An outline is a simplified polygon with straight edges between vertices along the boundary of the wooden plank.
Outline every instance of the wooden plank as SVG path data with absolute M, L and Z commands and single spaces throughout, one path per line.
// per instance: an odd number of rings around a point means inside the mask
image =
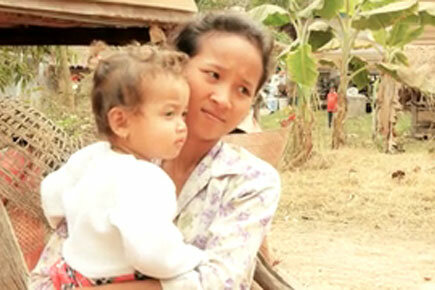
M 291 290 L 300 289 L 293 287 L 290 283 L 285 277 L 283 277 L 281 273 L 279 273 L 269 265 L 267 263 L 262 255 L 258 253 L 257 258 L 257 263 L 255 272 L 254 276 L 255 282 L 255 287 L 260 287 L 265 290 Z
M 433 123 L 435 127 L 435 111 L 425 110 L 420 110 L 418 111 L 417 112 L 417 123 Z
M 0 289 L 15 290 L 23 290 L 27 289 L 27 281 L 29 276 L 23 255 L 20 249 L 6 210 L 2 202 L 0 202 L 0 259 L 1 270 L 0 271 Z
M 109 3 L 102 2 L 80 1 L 46 0 L 22 0 L 18 1 L 4 0 L 0 0 L 0 12 L 20 15 L 22 19 L 22 24 L 26 24 L 26 17 L 38 17 L 42 19 L 47 18 L 48 22 L 53 21 L 53 19 L 82 23 L 88 26 L 92 24 L 95 26 L 108 26 L 112 25 L 121 26 L 148 26 L 150 22 L 171 23 L 178 23 L 187 21 L 194 15 L 195 11 L 182 10 L 168 6 L 164 8 L 147 6 L 139 6 L 137 7 L 117 2 Z M 5 25 L 0 16 L 0 22 L 4 27 Z
M 157 7 L 165 9 L 176 9 L 185 11 L 194 12 L 194 13 L 198 12 L 197 6 L 193 0 L 121 0 L 123 1 L 117 0 L 90 0 L 89 2 L 112 3 L 118 4 L 122 3 L 123 4 L 127 4 L 137 6 L 153 7 Z

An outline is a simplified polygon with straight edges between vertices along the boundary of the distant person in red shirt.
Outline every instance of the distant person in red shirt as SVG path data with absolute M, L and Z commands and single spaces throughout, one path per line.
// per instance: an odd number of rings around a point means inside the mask
M 333 117 L 333 113 L 336 112 L 337 108 L 337 99 L 338 97 L 335 87 L 331 87 L 327 96 L 327 103 L 328 121 L 328 127 L 330 128 L 332 124 Z

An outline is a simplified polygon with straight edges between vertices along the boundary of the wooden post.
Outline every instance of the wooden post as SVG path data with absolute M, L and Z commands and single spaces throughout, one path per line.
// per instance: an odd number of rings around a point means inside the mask
M 27 289 L 27 283 L 29 274 L 27 269 L 26 264 L 10 221 L 6 210 L 2 202 L 0 202 L 0 264 L 2 269 L 0 271 L 0 289 L 15 290 L 23 290 Z
M 255 272 L 254 277 L 254 282 L 252 289 L 258 289 L 269 290 L 296 290 L 296 288 L 292 287 L 286 279 L 281 274 L 276 271 L 267 263 L 265 259 L 260 252 L 257 257 L 257 263 Z

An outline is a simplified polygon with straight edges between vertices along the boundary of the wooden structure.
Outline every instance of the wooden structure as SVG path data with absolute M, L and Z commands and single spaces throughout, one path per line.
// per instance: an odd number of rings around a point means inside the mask
M 399 93 L 399 99 L 404 108 L 411 112 L 412 135 L 416 138 L 423 139 L 430 139 L 435 137 L 435 29 L 431 30 L 433 34 L 431 35 L 423 34 L 422 38 L 424 43 L 413 45 L 408 45 L 405 51 L 408 56 L 411 67 L 416 71 L 421 71 L 418 76 L 420 77 L 424 76 L 427 81 L 426 89 L 426 93 L 424 93 L 415 88 L 404 87 Z M 430 27 L 431 29 L 435 27 Z
M 133 40 L 141 42 L 149 42 L 148 28 L 154 24 L 165 30 L 170 30 L 176 25 L 184 22 L 191 18 L 197 11 L 196 3 L 192 0 L 85 0 L 0 0 L 0 45 L 89 45 L 93 39 L 102 40 L 109 44 L 124 44 Z
M 415 138 L 421 139 L 428 140 L 435 137 L 435 109 L 427 106 L 419 107 L 413 105 L 411 109 L 412 115 L 412 133 Z
M 405 110 L 409 110 L 411 113 L 412 137 L 420 139 L 428 140 L 435 137 L 435 100 L 431 100 L 422 94 L 419 90 L 411 88 L 406 87 L 399 90 L 399 100 L 401 104 Z

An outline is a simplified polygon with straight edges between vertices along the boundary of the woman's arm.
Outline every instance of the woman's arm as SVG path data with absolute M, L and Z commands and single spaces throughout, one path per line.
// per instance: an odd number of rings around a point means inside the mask
M 226 178 L 222 182 L 226 191 L 225 195 L 219 202 L 219 207 L 217 213 L 207 231 L 198 235 L 195 244 L 201 244 L 205 251 L 208 259 L 205 263 L 201 263 L 196 269 L 173 279 L 161 280 L 163 290 L 190 289 L 194 290 L 211 289 L 249 289 L 255 267 L 257 253 L 270 225 L 278 204 L 280 189 L 280 179 L 276 171 L 270 168 L 262 171 L 258 175 L 254 172 L 246 172 L 246 174 Z

